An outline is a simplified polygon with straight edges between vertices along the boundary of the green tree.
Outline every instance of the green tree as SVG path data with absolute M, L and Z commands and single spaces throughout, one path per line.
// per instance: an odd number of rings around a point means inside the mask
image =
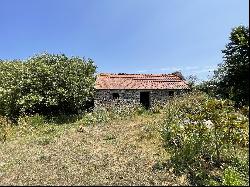
M 58 55 L 45 53 L 30 58 L 24 61 L 9 61 L 0 63 L 0 114 L 7 116 L 11 118 L 15 118 L 22 113 L 38 113 L 47 114 L 70 113 L 77 113 L 86 109 L 86 103 L 93 98 L 94 91 L 95 75 L 96 67 L 91 59 L 85 60 L 84 58 L 74 57 L 68 57 L 63 54 Z
M 195 75 L 190 75 L 186 77 L 186 80 L 191 88 L 191 89 L 195 89 L 198 81 L 198 77 Z
M 228 98 L 235 101 L 239 105 L 245 104 L 249 105 L 249 77 L 248 79 L 249 71 L 249 28 L 244 26 L 237 26 L 239 27 L 233 28 L 229 38 L 230 42 L 226 46 L 226 48 L 222 51 L 223 55 L 224 63 L 220 64 L 218 70 L 215 70 L 213 80 L 212 78 L 211 83 L 215 83 L 216 87 L 215 91 L 217 95 L 222 96 L 220 97 Z

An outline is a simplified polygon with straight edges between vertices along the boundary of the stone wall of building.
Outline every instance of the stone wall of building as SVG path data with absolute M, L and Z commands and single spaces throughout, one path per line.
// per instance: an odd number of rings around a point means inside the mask
M 112 103 L 122 103 L 120 102 L 127 104 L 139 104 L 140 102 L 140 93 L 136 90 L 96 90 L 94 104 L 96 105 L 94 106 L 102 105 L 106 105 Z M 119 99 L 113 99 L 113 93 L 118 93 L 119 95 Z
M 167 100 L 171 98 L 172 97 L 168 94 L 172 91 L 174 92 L 174 95 L 178 95 L 185 91 L 184 90 L 96 90 L 94 103 L 95 105 L 95 107 L 101 105 L 108 105 L 112 103 L 116 103 L 133 104 L 137 105 L 140 104 L 140 92 L 149 92 L 149 98 L 150 106 L 151 106 L 157 103 L 163 103 L 167 101 Z M 113 93 L 117 93 L 119 94 L 119 98 L 118 99 L 114 99 L 113 97 Z

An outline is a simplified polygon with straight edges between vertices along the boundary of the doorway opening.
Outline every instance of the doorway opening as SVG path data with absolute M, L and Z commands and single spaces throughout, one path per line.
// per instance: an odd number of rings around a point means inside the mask
M 149 109 L 150 105 L 149 96 L 149 92 L 140 92 L 140 104 L 143 104 L 141 105 L 145 107 L 145 109 Z
M 112 96 L 114 100 L 117 99 L 119 99 L 119 93 L 113 93 Z

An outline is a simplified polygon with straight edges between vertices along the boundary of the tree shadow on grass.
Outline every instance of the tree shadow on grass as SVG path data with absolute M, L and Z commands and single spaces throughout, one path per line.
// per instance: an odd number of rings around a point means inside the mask
M 84 114 L 62 114 L 60 115 L 50 115 L 46 116 L 46 122 L 50 123 L 54 123 L 59 125 L 66 124 L 74 123 L 81 118 L 82 118 L 82 115 Z

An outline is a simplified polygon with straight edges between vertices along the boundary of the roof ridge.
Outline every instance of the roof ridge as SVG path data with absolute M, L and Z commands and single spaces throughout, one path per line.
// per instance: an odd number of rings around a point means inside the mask
M 106 76 L 119 75 L 137 75 L 148 76 L 152 75 L 150 76 L 167 76 L 165 75 L 170 76 L 178 76 L 176 75 L 171 73 L 165 74 L 167 73 L 163 74 L 164 73 L 159 74 L 161 73 L 157 74 L 158 73 L 154 74 L 153 73 L 151 74 L 147 73 L 149 74 L 144 74 L 140 73 L 142 74 L 138 73 L 99 73 L 98 75 L 102 76 Z

